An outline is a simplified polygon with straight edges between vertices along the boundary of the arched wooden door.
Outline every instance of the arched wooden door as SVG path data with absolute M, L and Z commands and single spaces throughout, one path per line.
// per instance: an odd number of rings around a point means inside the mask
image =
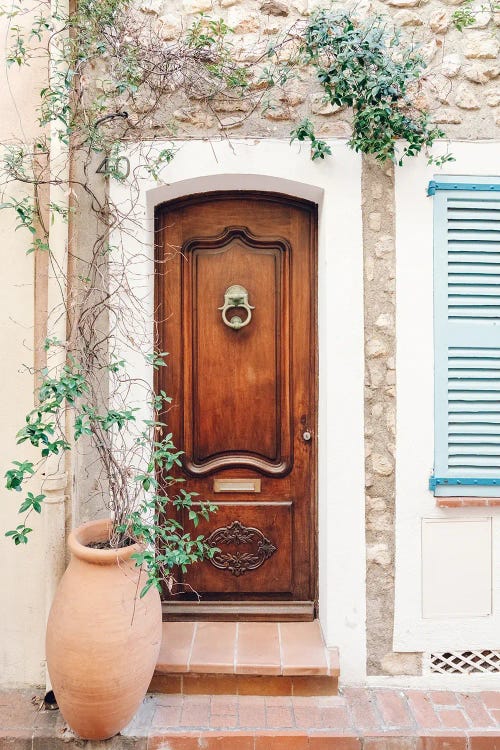
M 305 619 L 313 617 L 316 594 L 316 405 L 317 401 L 316 334 L 316 205 L 275 193 L 241 192 L 203 194 L 165 204 L 157 210 L 156 308 L 161 351 L 168 351 L 168 366 L 159 370 L 157 385 L 174 398 L 167 418 L 176 446 L 184 451 L 183 469 L 188 489 L 216 503 L 219 511 L 199 528 L 220 550 L 213 560 L 192 566 L 183 580 L 201 596 L 201 604 L 188 592 L 172 597 L 165 591 L 165 609 L 170 616 L 284 618 Z

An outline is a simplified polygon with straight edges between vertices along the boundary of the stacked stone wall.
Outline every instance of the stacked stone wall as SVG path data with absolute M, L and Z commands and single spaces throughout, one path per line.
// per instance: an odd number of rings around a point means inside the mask
M 500 127 L 500 80 L 499 37 L 500 15 L 489 10 L 489 0 L 480 1 L 473 7 L 476 17 L 475 25 L 460 32 L 453 27 L 452 16 L 462 0 L 361 0 L 351 7 L 360 18 L 383 14 L 403 31 L 402 43 L 407 40 L 420 45 L 420 51 L 428 66 L 425 78 L 416 94 L 416 103 L 429 108 L 436 123 L 442 124 L 451 139 L 486 139 L 498 136 Z M 271 106 L 263 113 L 258 109 L 250 116 L 245 102 L 224 100 L 216 104 L 212 116 L 194 100 L 183 100 L 173 114 L 179 137 L 190 137 L 227 132 L 236 135 L 287 136 L 293 124 L 305 116 L 313 116 L 317 123 L 318 132 L 327 137 L 346 137 L 349 133 L 349 113 L 324 103 L 322 93 L 313 80 L 309 71 L 301 71 L 272 101 Z M 234 31 L 234 55 L 245 62 L 259 60 L 273 36 L 284 32 L 298 22 L 307 19 L 315 7 L 326 5 L 317 0 L 195 0 L 143 0 L 138 3 L 142 12 L 158 21 L 165 41 L 174 41 L 182 28 L 186 29 L 201 12 L 224 19 Z M 153 130 L 162 129 L 161 119 L 151 123 Z M 258 86 L 257 78 L 252 85 Z

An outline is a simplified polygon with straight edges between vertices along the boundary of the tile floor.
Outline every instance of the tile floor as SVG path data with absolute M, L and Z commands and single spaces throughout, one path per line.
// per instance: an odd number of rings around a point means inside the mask
M 273 750 L 500 750 L 500 692 L 464 693 L 437 691 L 349 688 L 345 687 L 339 696 L 311 697 L 165 695 L 151 694 L 147 696 L 131 724 L 118 736 L 107 742 L 83 743 L 68 730 L 58 712 L 39 712 L 31 701 L 32 695 L 29 691 L 0 691 L 0 750 L 71 750 L 83 747 L 106 750 Z

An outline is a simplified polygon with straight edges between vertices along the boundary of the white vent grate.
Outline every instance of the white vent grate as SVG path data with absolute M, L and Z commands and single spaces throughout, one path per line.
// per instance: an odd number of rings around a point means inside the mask
M 481 651 L 448 652 L 440 653 L 430 653 L 430 673 L 447 674 L 495 673 L 500 673 L 500 651 L 485 650 Z

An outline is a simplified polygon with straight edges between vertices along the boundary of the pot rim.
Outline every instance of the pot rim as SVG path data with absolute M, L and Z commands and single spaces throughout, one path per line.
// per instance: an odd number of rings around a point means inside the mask
M 112 519 L 103 519 L 85 523 L 70 532 L 68 539 L 68 547 L 72 555 L 77 558 L 90 563 L 99 564 L 107 564 L 111 565 L 120 562 L 125 562 L 129 560 L 133 554 L 141 550 L 141 545 L 137 543 L 122 548 L 104 549 L 96 549 L 86 546 L 90 542 L 96 542 L 108 539 L 112 525 Z

